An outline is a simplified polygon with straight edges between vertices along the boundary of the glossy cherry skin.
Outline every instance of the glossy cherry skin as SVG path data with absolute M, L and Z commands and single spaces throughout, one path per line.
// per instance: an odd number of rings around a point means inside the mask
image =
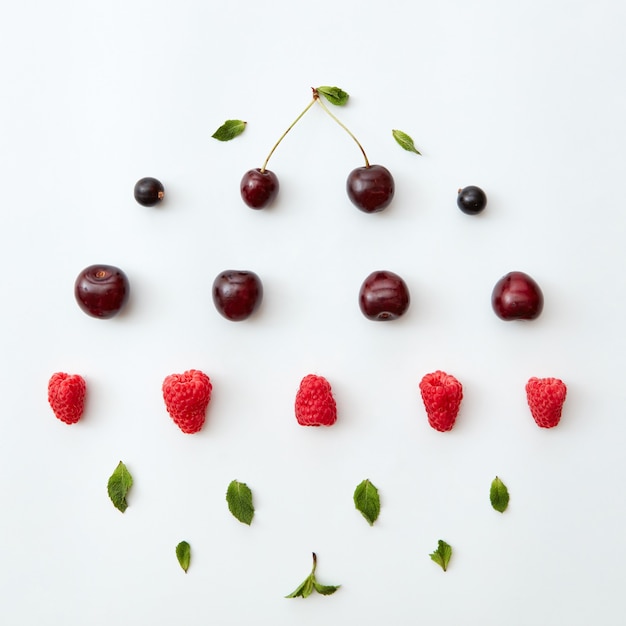
M 463 212 L 467 214 L 474 215 L 480 213 L 485 209 L 487 202 L 487 198 L 485 192 L 480 188 L 476 186 L 468 186 L 458 190 L 457 203 L 458 208 Z
M 393 199 L 395 188 L 394 180 L 389 170 L 379 164 L 356 168 L 349 174 L 346 185 L 348 195 L 353 204 L 362 211 L 368 213 L 373 213 L 381 211 L 387 207 Z
M 263 209 L 270 205 L 278 193 L 279 189 L 279 184 L 277 176 L 271 171 L 267 169 L 263 171 L 259 168 L 247 171 L 242 178 L 240 185 L 240 191 L 242 199 L 250 208 L 257 209 Z
M 493 288 L 491 300 L 493 310 L 499 318 L 506 321 L 515 320 L 534 320 L 542 313 L 544 301 L 542 292 L 536 281 L 524 272 L 514 271 L 502 277 Z
M 394 320 L 403 315 L 409 307 L 410 297 L 408 288 L 404 280 L 395 273 L 388 271 L 375 271 L 368 276 L 362 284 L 359 294 L 359 305 L 364 317 L 374 321 L 385 321 Z
M 256 311 L 262 302 L 263 292 L 262 283 L 258 275 L 251 271 L 227 270 L 215 277 L 212 289 L 213 301 L 217 310 L 222 316 L 231 321 L 241 321 L 246 319 Z
M 136 201 L 143 206 L 154 206 L 163 200 L 164 196 L 164 187 L 162 183 L 155 178 L 149 177 L 145 177 L 136 182 L 134 189 L 134 196 Z
M 78 276 L 75 282 L 74 291 L 76 300 L 80 308 L 90 316 L 102 319 L 107 319 L 113 317 L 121 310 L 128 300 L 130 291 L 129 282 L 125 273 L 117 267 L 108 265 L 93 265 L 84 269 Z

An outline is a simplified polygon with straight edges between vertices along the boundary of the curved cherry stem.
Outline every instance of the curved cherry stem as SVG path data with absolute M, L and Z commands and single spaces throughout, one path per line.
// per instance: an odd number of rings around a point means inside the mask
M 365 166 L 370 168 L 370 164 L 367 156 L 362 146 L 355 136 L 330 110 L 324 103 L 317 93 L 315 91 L 314 100 L 317 100 L 320 105 L 329 116 L 338 124 L 342 127 L 355 142 L 359 148 L 362 153 L 365 160 Z
M 314 95 L 312 100 L 306 107 L 291 124 L 283 134 L 282 134 L 269 153 L 263 165 L 260 170 L 262 174 L 265 172 L 267 165 L 271 157 L 278 146 L 288 133 L 306 113 L 313 105 L 318 97 L 317 93 L 318 92 L 314 91 Z
M 288 133 L 317 101 L 326 113 L 340 126 L 345 130 L 358 146 L 364 158 L 366 167 L 370 167 L 369 161 L 363 147 L 354 135 L 330 110 L 324 103 L 316 89 L 312 87 L 313 97 L 311 101 L 285 131 L 271 149 L 260 170 L 261 174 L 265 172 L 268 163 L 271 157 L 279 145 Z

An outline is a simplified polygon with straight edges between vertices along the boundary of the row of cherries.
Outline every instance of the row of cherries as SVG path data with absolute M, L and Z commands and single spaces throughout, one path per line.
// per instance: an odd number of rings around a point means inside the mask
M 80 273 L 75 282 L 74 291 L 77 303 L 84 312 L 95 318 L 106 319 L 113 317 L 123 308 L 129 297 L 130 289 L 127 275 L 118 267 L 100 264 L 87 267 Z M 242 321 L 251 316 L 260 306 L 263 296 L 263 286 L 258 274 L 247 270 L 226 270 L 218 275 L 213 282 L 212 291 L 213 302 L 221 315 L 230 321 Z M 359 293 L 359 306 L 364 316 L 370 320 L 385 321 L 397 319 L 407 311 L 410 303 L 410 294 L 405 281 L 392 271 L 380 270 L 371 273 L 362 283 Z M 541 313 L 543 306 L 543 295 L 537 283 L 524 272 L 510 272 L 498 281 L 492 292 L 492 306 L 497 316 L 504 320 L 523 319 L 535 319 Z

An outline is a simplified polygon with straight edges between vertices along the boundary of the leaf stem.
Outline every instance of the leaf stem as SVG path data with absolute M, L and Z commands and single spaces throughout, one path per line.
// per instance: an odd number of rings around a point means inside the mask
M 362 153 L 365 160 L 365 166 L 370 168 L 370 164 L 367 156 L 362 146 L 355 136 L 330 110 L 319 97 L 315 91 L 314 97 L 314 101 L 317 100 L 320 105 L 329 116 L 338 124 L 342 127 L 355 142 L 359 148 Z
M 291 124 L 287 129 L 280 137 L 272 148 L 264 162 L 260 170 L 263 174 L 265 171 L 268 163 L 271 157 L 278 146 L 284 138 L 288 133 L 306 113 L 313 105 L 318 97 L 317 92 L 314 91 L 314 95 L 312 100 Z

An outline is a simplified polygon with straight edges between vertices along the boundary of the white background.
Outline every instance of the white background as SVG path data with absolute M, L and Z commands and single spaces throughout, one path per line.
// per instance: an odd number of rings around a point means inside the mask
M 2 307 L 0 393 L 0 622 L 7 625 L 212 624 L 390 624 L 574 625 L 623 624 L 625 439 L 624 230 L 626 4 L 615 1 L 425 1 L 203 2 L 198 0 L 81 2 L 5 2 L 0 17 L 0 136 Z M 360 139 L 373 163 L 385 164 L 396 178 L 396 198 L 386 212 L 367 216 L 348 203 L 344 179 L 363 159 L 352 140 L 316 105 L 290 133 L 269 163 L 281 182 L 279 199 L 270 211 L 252 211 L 242 203 L 237 186 L 245 170 L 261 165 L 274 142 L 310 100 L 310 86 L 338 85 L 352 95 L 346 108 L 333 110 Z M 117 264 L 130 276 L 132 298 L 123 314 L 106 322 L 87 317 L 74 302 L 73 283 L 80 270 L 93 263 Z M 160 387 L 165 375 L 200 368 L 213 380 L 214 394 L 203 431 L 193 436 L 181 434 L 165 412 Z M 257 315 L 242 323 L 227 322 L 214 310 L 209 289 L 216 274 L 229 268 L 255 270 L 264 281 L 265 299 Z M 401 274 L 411 289 L 411 309 L 397 322 L 371 323 L 360 314 L 356 297 L 363 278 L 378 268 Z M 494 282 L 511 269 L 530 273 L 546 295 L 543 315 L 535 322 L 501 322 L 490 309 Z M 417 386 L 423 374 L 443 368 L 464 383 L 464 399 L 455 430 L 442 435 L 428 427 Z M 302 429 L 292 414 L 298 381 L 310 372 L 330 380 L 339 410 L 338 423 L 330 429 Z M 548 432 L 533 424 L 523 390 L 529 376 L 558 376 L 569 386 L 562 423 Z M 88 403 L 83 420 L 71 428 L 55 419 L 47 403 L 47 380 L 55 370 L 82 374 L 88 382 Z M 236 521 L 225 506 L 225 488 L 235 477 L 252 488 L 257 513 L 250 528 Z M 366 477 L 380 489 L 383 510 L 372 528 L 352 505 L 353 488 Z M 107 479 L 122 459 L 135 479 L 125 515 L 114 509 L 106 493 Z M 310 570 L 312 550 L 317 552 L 319 582 L 343 585 L 334 596 L 285 600 Z M 143 175 L 162 179 L 168 198 L 159 208 L 143 208 L 132 199 L 133 185 Z M 477 218 L 462 214 L 455 205 L 457 188 L 472 184 L 486 189 L 489 207 Z M 512 503 L 502 516 L 489 503 L 489 484 L 497 474 L 509 486 Z M 248 121 L 245 133 L 228 144 L 211 139 L 212 132 L 229 117 Z M 446 574 L 429 559 L 441 538 L 455 550 Z M 174 546 L 185 538 L 192 546 L 192 564 L 186 575 L 175 561 Z M 413 135 L 422 157 L 403 151 L 391 137 L 393 127 Z

